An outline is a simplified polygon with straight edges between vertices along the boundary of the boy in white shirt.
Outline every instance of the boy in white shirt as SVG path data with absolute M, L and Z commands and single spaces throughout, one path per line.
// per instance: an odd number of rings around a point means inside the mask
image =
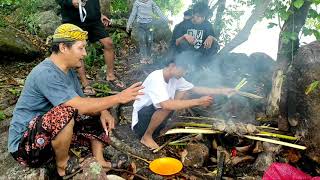
M 143 89 L 144 95 L 140 96 L 133 104 L 132 125 L 131 127 L 136 134 L 141 138 L 140 142 L 151 149 L 155 149 L 160 146 L 154 141 L 153 137 L 159 135 L 160 131 L 165 125 L 165 121 L 173 111 L 197 106 L 208 106 L 212 104 L 213 98 L 210 96 L 217 94 L 228 95 L 234 93 L 235 89 L 225 88 L 216 88 L 194 87 L 194 85 L 184 79 L 183 77 L 190 63 L 187 63 L 186 56 L 182 54 L 176 60 L 171 62 L 163 69 L 157 70 L 148 75 L 148 76 L 143 83 L 144 91 Z M 184 99 L 187 91 L 192 91 L 193 93 L 205 95 L 197 99 L 190 99 L 188 100 Z

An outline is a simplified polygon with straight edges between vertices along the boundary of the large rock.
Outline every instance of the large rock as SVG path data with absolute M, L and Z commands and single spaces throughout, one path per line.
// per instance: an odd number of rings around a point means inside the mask
M 23 60 L 33 59 L 38 55 L 40 54 L 40 50 L 34 45 L 32 43 L 28 38 L 26 38 L 24 34 L 23 34 L 19 31 L 10 27 L 0 27 L 0 54 L 10 57 L 11 56 L 18 57 L 22 57 L 25 59 Z
M 320 42 L 316 41 L 300 48 L 297 53 L 288 71 L 284 82 L 284 86 L 282 94 L 287 94 L 283 96 L 281 101 L 287 103 L 280 105 L 280 112 L 285 113 L 288 118 L 289 123 L 298 136 L 302 136 L 302 142 L 304 142 L 307 147 L 307 153 L 310 158 L 320 163 L 320 135 L 319 131 L 320 127 L 320 85 L 308 94 L 305 93 L 310 84 L 316 81 L 320 80 Z
M 48 0 L 44 1 L 39 1 L 37 5 L 38 5 L 37 7 L 38 11 L 44 11 L 53 10 L 57 11 L 59 7 L 59 6 L 55 0 Z
M 61 24 L 61 17 L 60 17 L 52 10 L 47 10 L 49 11 L 40 12 L 32 15 L 33 17 L 33 26 L 38 29 L 38 33 L 37 31 L 39 37 L 46 38 L 50 35 L 52 35 L 57 27 Z
M 155 43 L 159 43 L 161 41 L 169 42 L 171 38 L 172 33 L 170 29 L 169 28 L 168 24 L 163 22 L 164 21 L 158 20 L 154 20 L 153 23 L 154 37 L 154 41 Z M 138 31 L 137 26 L 135 23 L 132 30 L 132 36 L 131 36 L 137 43 L 138 41 L 137 36 L 138 38 Z

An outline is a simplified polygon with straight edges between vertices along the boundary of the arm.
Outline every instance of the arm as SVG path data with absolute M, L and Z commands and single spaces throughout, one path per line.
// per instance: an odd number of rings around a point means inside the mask
M 176 46 L 178 46 L 181 42 L 182 40 L 186 40 L 189 44 L 193 44 L 194 45 L 196 41 L 196 40 L 193 36 L 186 34 L 184 34 L 184 35 L 180 37 L 177 39 L 176 40 Z
M 195 87 L 191 89 L 192 92 L 197 94 L 206 95 L 216 95 L 220 94 L 224 95 L 228 95 L 236 92 L 237 91 L 231 88 L 213 88 L 199 87 Z
M 189 100 L 168 100 L 160 103 L 160 105 L 163 109 L 168 110 L 178 110 L 192 107 L 201 105 L 199 99 L 193 99 Z
M 127 23 L 127 28 L 126 26 L 127 30 L 128 32 L 131 27 L 133 22 L 137 15 L 138 7 L 137 3 L 135 2 L 133 6 L 133 8 Z
M 75 108 L 78 109 L 79 113 L 82 114 L 87 114 L 98 113 L 120 103 L 126 103 L 136 99 L 138 95 L 142 95 L 143 94 L 138 91 L 144 87 L 141 87 L 141 82 L 134 84 L 125 90 L 116 95 L 100 98 L 83 98 L 78 96 L 73 98 L 70 100 L 64 103 L 64 105 L 70 106 Z
M 97 115 L 102 111 L 120 103 L 120 101 L 119 97 L 116 96 L 118 95 L 113 95 L 115 96 L 111 96 L 100 98 L 88 98 L 76 97 L 64 103 L 64 105 L 73 107 L 77 109 L 78 109 L 79 113 L 81 114 L 92 115 L 97 114 Z
M 169 22 L 168 18 L 166 17 L 156 3 L 152 1 L 152 7 L 155 12 L 159 15 L 161 19 L 167 22 Z

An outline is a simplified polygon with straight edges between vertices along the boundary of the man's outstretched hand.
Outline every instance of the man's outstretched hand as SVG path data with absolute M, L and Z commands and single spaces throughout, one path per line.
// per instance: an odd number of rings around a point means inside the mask
M 137 96 L 142 95 L 143 95 L 143 93 L 139 91 L 141 90 L 145 87 L 142 87 L 142 82 L 137 82 L 121 92 L 117 95 L 119 99 L 119 102 L 123 104 L 124 104 L 137 99 Z

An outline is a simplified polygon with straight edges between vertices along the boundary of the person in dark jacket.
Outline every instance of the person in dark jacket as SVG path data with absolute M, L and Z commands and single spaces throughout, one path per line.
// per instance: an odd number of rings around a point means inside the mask
M 193 51 L 198 52 L 201 56 L 209 57 L 217 53 L 219 46 L 214 33 L 212 25 L 206 18 L 207 18 L 209 10 L 207 5 L 203 3 L 199 3 L 194 5 L 192 12 L 192 19 L 189 20 L 185 20 L 176 26 L 173 32 L 171 43 L 176 52 L 174 53 L 180 53 L 184 51 Z
M 106 80 L 108 81 L 117 88 L 123 89 L 125 87 L 124 83 L 117 78 L 114 73 L 114 56 L 113 43 L 111 38 L 108 34 L 105 28 L 109 25 L 110 21 L 105 15 L 101 14 L 100 9 L 100 5 L 99 0 L 57 0 L 61 8 L 62 23 L 70 23 L 78 26 L 88 32 L 88 41 L 93 42 L 99 41 L 103 45 L 104 49 L 103 48 L 105 62 L 107 66 Z M 84 62 L 82 66 L 78 71 L 82 84 L 85 88 L 84 90 L 85 94 L 92 95 L 96 94 L 90 85 L 85 75 Z

